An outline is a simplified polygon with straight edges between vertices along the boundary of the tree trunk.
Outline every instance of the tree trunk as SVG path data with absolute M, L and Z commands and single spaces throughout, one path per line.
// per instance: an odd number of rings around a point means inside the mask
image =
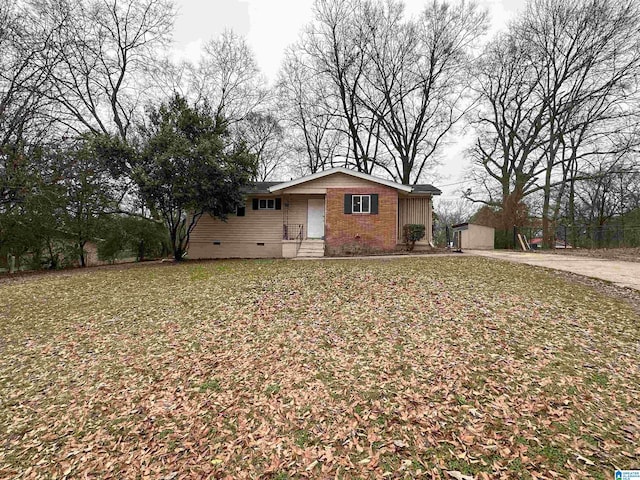
M 572 167 L 569 196 L 568 213 L 570 224 L 570 244 L 573 248 L 577 248 L 577 230 L 575 214 L 575 175 L 573 167 Z
M 543 202 L 542 218 L 543 236 L 543 249 L 552 248 L 554 233 L 551 229 L 552 227 L 552 222 L 550 221 L 551 199 L 551 175 L 552 171 L 552 162 L 546 170 L 545 179 L 545 183 L 543 191 L 544 195 Z
M 177 231 L 178 227 L 171 225 L 170 230 L 170 234 L 171 248 L 173 252 L 174 259 L 177 261 L 181 261 L 180 248 L 177 237 Z
M 144 260 L 144 242 L 145 241 L 141 240 L 138 247 L 138 261 L 140 262 Z
M 54 254 L 51 240 L 47 240 L 47 247 L 49 254 L 49 258 L 50 264 L 49 269 L 54 270 L 58 268 L 59 264 L 59 258 L 58 253 Z
M 86 243 L 87 242 L 80 242 L 79 244 L 80 250 L 79 255 L 80 253 L 80 266 L 84 268 L 84 267 L 88 266 L 86 264 L 86 261 L 84 247 Z

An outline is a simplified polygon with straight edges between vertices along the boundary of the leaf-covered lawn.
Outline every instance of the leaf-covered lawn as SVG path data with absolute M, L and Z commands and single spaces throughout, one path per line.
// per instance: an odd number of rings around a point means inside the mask
M 0 478 L 174 478 L 414 478 L 612 478 L 613 468 L 637 468 L 640 464 L 640 319 L 626 303 L 534 268 L 477 258 L 433 257 L 367 261 L 232 261 L 98 271 L 46 276 L 0 286 Z

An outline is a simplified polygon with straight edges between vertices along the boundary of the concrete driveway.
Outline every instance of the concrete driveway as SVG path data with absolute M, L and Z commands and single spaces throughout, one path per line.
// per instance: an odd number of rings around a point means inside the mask
M 627 262 L 567 255 L 522 252 L 500 251 L 464 250 L 464 253 L 538 266 L 575 273 L 585 276 L 608 281 L 619 286 L 640 290 L 640 262 Z

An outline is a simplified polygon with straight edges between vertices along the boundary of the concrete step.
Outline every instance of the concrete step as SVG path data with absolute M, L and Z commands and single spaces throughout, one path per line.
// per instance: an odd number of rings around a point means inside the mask
M 298 250 L 297 257 L 311 257 L 315 258 L 324 256 L 324 240 L 304 240 L 301 244 Z
M 298 257 L 302 257 L 306 255 L 320 255 L 322 258 L 324 255 L 324 250 L 305 250 L 302 249 L 298 250 Z
M 324 252 L 298 252 L 296 258 L 320 258 L 324 257 Z

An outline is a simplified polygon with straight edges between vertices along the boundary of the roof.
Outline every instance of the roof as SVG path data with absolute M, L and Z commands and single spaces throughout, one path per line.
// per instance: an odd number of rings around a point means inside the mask
M 261 185 L 272 184 L 268 186 L 268 192 L 275 192 L 281 190 L 337 173 L 341 173 L 347 175 L 366 180 L 393 188 L 407 193 L 420 194 L 428 194 L 437 195 L 442 194 L 440 190 L 432 185 L 428 184 L 417 184 L 413 186 L 406 185 L 378 177 L 342 167 L 335 167 L 330 169 L 317 172 L 313 174 L 301 177 L 297 179 L 293 179 L 287 182 L 261 182 Z M 257 191 L 248 193 L 261 193 Z
M 336 167 L 326 170 L 320 171 L 310 175 L 302 177 L 270 187 L 268 191 L 273 192 L 284 189 L 314 180 L 338 173 L 340 173 L 380 184 L 403 191 L 408 193 L 412 191 L 412 187 L 384 179 L 360 172 L 342 167 Z
M 452 225 L 452 229 L 458 229 L 463 230 L 468 229 L 469 223 L 467 222 L 463 222 L 465 223 L 455 224 L 457 225 Z
M 254 182 L 244 189 L 242 193 L 251 194 L 268 194 L 337 173 L 340 173 L 366 180 L 393 188 L 411 194 L 423 194 L 440 195 L 442 192 L 437 188 L 429 184 L 418 184 L 411 186 L 384 179 L 378 177 L 342 167 L 337 167 L 317 172 L 316 173 L 288 181 Z
M 270 193 L 269 188 L 279 184 L 283 182 L 254 182 L 249 185 L 243 189 L 243 193 L 250 194 L 266 194 Z
M 412 193 L 416 194 L 417 193 L 429 193 L 433 195 L 439 195 L 443 192 L 437 188 L 430 184 L 414 184 L 413 187 Z
M 490 228 L 494 229 L 494 227 L 491 227 L 484 225 L 473 223 L 467 222 L 463 222 L 465 223 L 455 224 L 457 225 L 452 225 L 452 229 L 465 230 L 469 228 L 471 226 L 485 228 Z

